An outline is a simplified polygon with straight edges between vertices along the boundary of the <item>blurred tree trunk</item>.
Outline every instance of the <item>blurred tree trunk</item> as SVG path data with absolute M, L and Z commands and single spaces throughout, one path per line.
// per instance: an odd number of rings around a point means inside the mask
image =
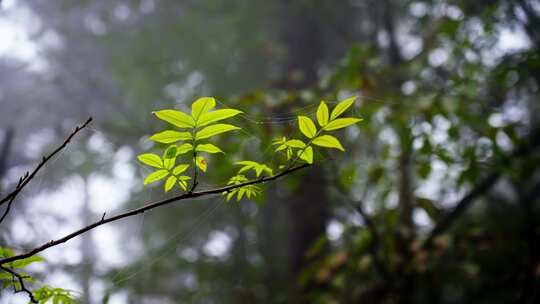
M 298 285 L 298 276 L 301 271 L 309 262 L 306 258 L 306 252 L 317 239 L 325 233 L 326 223 L 329 217 L 329 205 L 322 171 L 320 167 L 312 167 L 308 172 L 298 187 L 302 191 L 296 191 L 293 196 L 283 201 L 289 210 L 290 272 L 290 280 L 293 287 L 293 299 L 295 303 L 302 303 L 306 301 L 305 294 L 309 292 L 309 285 L 302 288 Z M 284 77 L 278 86 L 282 89 L 296 91 L 314 86 L 318 82 L 317 71 L 322 55 L 321 25 L 314 13 L 313 3 L 305 2 L 282 1 L 281 5 L 282 19 L 281 39 L 286 48 L 287 56 L 283 73 Z
M 0 148 L 0 180 L 2 179 L 6 172 L 8 167 L 8 159 L 14 135 L 14 131 L 13 128 L 9 127 L 5 130 L 4 135 L 4 137 L 2 142 L 2 146 Z
M 83 264 L 83 269 L 80 277 L 82 288 L 82 303 L 92 303 L 91 290 L 91 281 L 94 273 L 95 251 L 91 232 L 81 235 L 81 248 Z M 84 222 L 83 225 L 90 225 L 95 216 L 90 209 L 90 199 L 91 195 L 89 191 L 89 180 L 88 176 L 82 177 L 83 191 L 83 204 L 81 212 L 81 216 Z

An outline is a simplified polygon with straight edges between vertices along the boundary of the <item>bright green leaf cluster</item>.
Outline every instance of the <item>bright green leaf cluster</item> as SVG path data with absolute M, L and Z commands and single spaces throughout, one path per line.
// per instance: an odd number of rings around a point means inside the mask
M 54 288 L 46 285 L 36 289 L 32 292 L 35 299 L 40 303 L 67 304 L 71 304 L 76 303 L 74 292 L 72 291 L 60 288 Z M 5 264 L 4 266 L 14 270 L 20 275 L 25 282 L 31 283 L 35 283 L 35 280 L 29 275 L 19 270 L 20 269 L 37 262 L 44 262 L 45 260 L 39 256 L 30 256 L 30 257 Z M 21 290 L 21 285 L 19 280 L 14 278 L 12 274 L 4 271 L 0 271 L 0 279 L 3 289 L 10 287 L 12 287 L 16 290 Z M 0 247 L 0 257 L 2 259 L 14 256 L 14 251 L 8 248 Z
M 207 159 L 199 153 L 216 154 L 220 153 L 224 154 L 223 150 L 214 144 L 204 141 L 217 135 L 240 129 L 236 126 L 219 122 L 225 119 L 231 118 L 243 112 L 233 109 L 220 109 L 214 110 L 216 103 L 215 99 L 210 97 L 203 97 L 194 102 L 191 107 L 191 114 L 169 109 L 153 112 L 156 117 L 169 123 L 181 130 L 165 130 L 150 136 L 151 140 L 166 145 L 162 156 L 151 153 L 142 154 L 138 156 L 139 161 L 154 168 L 158 169 L 146 177 L 144 184 L 150 184 L 165 179 L 164 190 L 169 191 L 177 184 L 185 191 L 192 191 L 197 184 L 198 172 L 206 172 L 208 168 Z M 331 111 L 325 102 L 321 101 L 316 114 L 317 126 L 311 118 L 302 115 L 298 116 L 299 131 L 308 139 L 292 139 L 281 137 L 274 140 L 272 144 L 276 146 L 275 151 L 285 153 L 288 164 L 279 166 L 279 168 L 290 168 L 296 161 L 301 160 L 309 164 L 313 163 L 315 146 L 346 151 L 340 141 L 335 136 L 325 133 L 347 127 L 362 120 L 358 118 L 340 116 L 354 104 L 355 97 L 351 97 L 337 104 Z M 259 178 L 263 175 L 273 176 L 273 169 L 268 165 L 253 161 L 245 160 L 234 163 L 241 166 L 238 173 L 229 180 L 228 185 L 239 185 L 250 180 L 244 175 L 249 172 L 253 172 L 254 177 Z M 223 193 L 229 202 L 235 195 L 238 202 L 245 196 L 249 199 L 258 195 L 261 191 L 258 185 L 246 185 Z M 177 159 L 186 154 L 191 158 L 193 165 L 177 163 Z M 192 177 L 183 174 L 190 168 L 193 173 Z
M 224 192 L 223 194 L 226 195 L 226 201 L 229 202 L 236 194 L 236 201 L 239 202 L 244 196 L 249 199 L 253 198 L 260 194 L 261 190 L 259 186 L 253 185 L 247 185 L 242 187 L 233 189 L 228 192 Z M 249 181 L 249 180 L 245 175 L 238 174 L 232 177 L 231 177 L 227 185 L 238 185 L 243 183 Z
M 140 162 L 158 169 L 146 177 L 144 185 L 162 180 L 167 177 L 164 187 L 166 192 L 171 190 L 177 183 L 182 190 L 186 191 L 190 188 L 188 182 L 193 179 L 193 185 L 197 184 L 197 171 L 207 172 L 208 161 L 198 153 L 207 153 L 211 154 L 220 153 L 224 154 L 222 149 L 211 143 L 200 142 L 220 134 L 241 129 L 231 124 L 215 123 L 225 119 L 233 117 L 244 112 L 234 109 L 223 109 L 213 110 L 216 106 L 216 100 L 211 97 L 203 97 L 195 101 L 191 107 L 191 115 L 180 111 L 168 109 L 152 112 L 156 117 L 182 130 L 166 130 L 153 135 L 149 138 L 156 142 L 169 145 L 165 150 L 162 157 L 156 154 L 148 153 L 139 155 L 138 158 Z M 194 165 L 193 177 L 182 175 L 190 166 L 186 164 L 176 164 L 178 157 L 188 153 Z
M 340 118 L 339 116 L 345 112 L 350 107 L 354 104 L 356 97 L 351 97 L 337 104 L 330 114 L 328 106 L 322 100 L 316 112 L 317 119 L 320 129 L 318 129 L 312 119 L 306 116 L 298 116 L 299 131 L 308 139 L 307 143 L 298 139 L 289 139 L 282 137 L 274 140 L 273 144 L 277 145 L 276 152 L 282 151 L 285 153 L 287 160 L 292 160 L 294 149 L 297 149 L 296 153 L 296 157 L 293 162 L 300 159 L 310 164 L 313 163 L 313 149 L 312 145 L 328 148 L 334 148 L 345 152 L 345 150 L 340 141 L 334 136 L 326 134 L 321 135 L 322 132 L 328 131 L 332 131 L 347 127 L 361 121 L 361 118 Z
M 257 162 L 253 161 L 240 161 L 235 163 L 236 165 L 240 165 L 244 166 L 239 170 L 238 174 L 249 170 L 254 170 L 256 174 L 257 178 L 258 177 L 264 172 L 270 176 L 273 175 L 273 170 L 265 164 L 261 164 Z
M 2 284 L 2 290 L 11 286 L 16 290 L 20 290 L 21 288 L 20 282 L 16 279 L 15 280 L 11 273 L 0 271 L 0 280 Z M 15 261 L 11 263 L 7 263 L 5 266 L 11 269 L 23 268 L 35 262 L 41 262 L 45 260 L 38 256 L 33 256 L 28 258 L 20 260 Z M 7 258 L 13 256 L 14 252 L 9 248 L 0 247 L 0 258 Z M 24 281 L 32 283 L 34 280 L 31 276 L 19 270 L 15 270 L 20 274 Z
M 76 299 L 74 295 L 74 291 L 64 289 L 60 288 L 54 288 L 46 285 L 42 287 L 37 289 L 33 293 L 36 300 L 40 303 L 66 304 L 72 304 L 77 303 Z

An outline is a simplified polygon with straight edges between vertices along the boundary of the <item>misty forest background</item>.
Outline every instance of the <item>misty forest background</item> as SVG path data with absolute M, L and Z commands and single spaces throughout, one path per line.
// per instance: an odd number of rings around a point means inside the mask
M 234 160 L 245 159 L 272 162 L 276 156 L 269 144 L 276 136 L 297 134 L 296 115 L 313 115 L 320 100 L 332 103 L 354 95 L 359 96 L 352 114 L 365 120 L 339 135 L 347 151 L 315 154 L 316 166 L 266 185 L 264 197 L 227 205 L 222 196 L 185 201 L 100 228 L 43 254 L 47 261 L 30 269 L 41 282 L 78 291 L 82 303 L 359 303 L 540 303 L 540 101 L 540 3 L 532 0 L 420 1 L 376 0 L 272 0 L 138 0 L 78 1 L 3 1 L 0 16 L 0 42 L 7 44 L 9 31 L 24 31 L 26 38 L 0 50 L 0 192 L 14 188 L 18 178 L 64 138 L 76 124 L 92 116 L 94 123 L 49 165 L 19 198 L 0 230 L 0 244 L 21 252 L 96 220 L 104 212 L 111 214 L 165 197 L 161 187 L 142 187 L 142 177 L 150 171 L 138 164 L 135 156 L 153 147 L 147 136 L 164 128 L 150 111 L 171 108 L 185 110 L 199 96 L 215 96 L 222 107 L 234 107 L 247 113 L 234 119 L 245 131 L 220 137 L 219 144 L 228 154 L 211 157 L 200 188 L 222 185 L 232 175 Z M 27 298 L 6 288 L 1 295 L 2 303 L 27 303 Z

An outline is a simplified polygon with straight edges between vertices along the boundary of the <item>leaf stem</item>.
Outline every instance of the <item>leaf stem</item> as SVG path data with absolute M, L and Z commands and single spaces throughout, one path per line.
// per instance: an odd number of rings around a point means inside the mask
M 303 153 L 311 144 L 314 139 L 318 137 L 319 134 L 323 131 L 324 127 L 321 127 L 316 133 L 308 142 L 300 151 L 300 153 L 297 153 L 296 157 L 290 163 L 287 168 L 288 169 L 290 169 L 296 162 Z
M 195 133 L 196 128 L 195 126 L 192 130 L 192 143 L 193 151 L 192 149 L 193 155 L 193 164 L 194 168 L 193 181 L 192 185 L 189 191 L 191 193 L 194 191 L 198 184 L 198 167 L 197 160 L 196 141 L 196 131 Z

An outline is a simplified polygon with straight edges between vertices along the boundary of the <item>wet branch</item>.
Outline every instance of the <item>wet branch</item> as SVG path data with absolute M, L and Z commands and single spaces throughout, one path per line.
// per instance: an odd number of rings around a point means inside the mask
M 0 260 L 0 266 L 7 263 L 23 259 L 33 256 L 47 249 L 66 242 L 99 226 L 125 218 L 144 213 L 145 212 L 174 202 L 192 198 L 230 192 L 235 189 L 249 185 L 263 183 L 275 180 L 286 175 L 310 166 L 308 163 L 285 170 L 273 176 L 257 178 L 237 185 L 234 185 L 197 192 L 190 192 L 170 198 L 155 202 L 150 202 L 139 208 L 124 212 L 112 217 L 106 218 L 104 213 L 100 220 L 73 232 L 57 240 L 52 240 L 25 253 L 5 258 Z
M 19 285 L 19 290 L 15 289 L 15 293 L 21 292 L 25 292 L 28 296 L 32 304 L 33 303 L 38 303 L 38 302 L 34 297 L 32 291 L 29 290 L 25 285 L 24 281 L 25 277 L 22 275 L 18 273 L 7 267 L 0 265 L 0 269 L 11 274 L 12 275 L 18 280 L 20 287 Z
M 9 212 L 9 207 L 16 197 L 25 187 L 36 175 L 45 164 L 57 154 L 66 147 L 73 137 L 83 129 L 88 126 L 91 121 L 92 121 L 92 117 L 89 117 L 85 123 L 80 126 L 77 126 L 73 132 L 68 136 L 64 142 L 51 153 L 48 155 L 43 157 L 41 161 L 35 169 L 30 173 L 27 172 L 23 177 L 21 177 L 18 184 L 14 190 L 6 196 L 0 200 L 0 206 L 8 202 L 8 208 L 7 212 Z M 5 217 L 7 213 L 2 217 L 2 221 Z

